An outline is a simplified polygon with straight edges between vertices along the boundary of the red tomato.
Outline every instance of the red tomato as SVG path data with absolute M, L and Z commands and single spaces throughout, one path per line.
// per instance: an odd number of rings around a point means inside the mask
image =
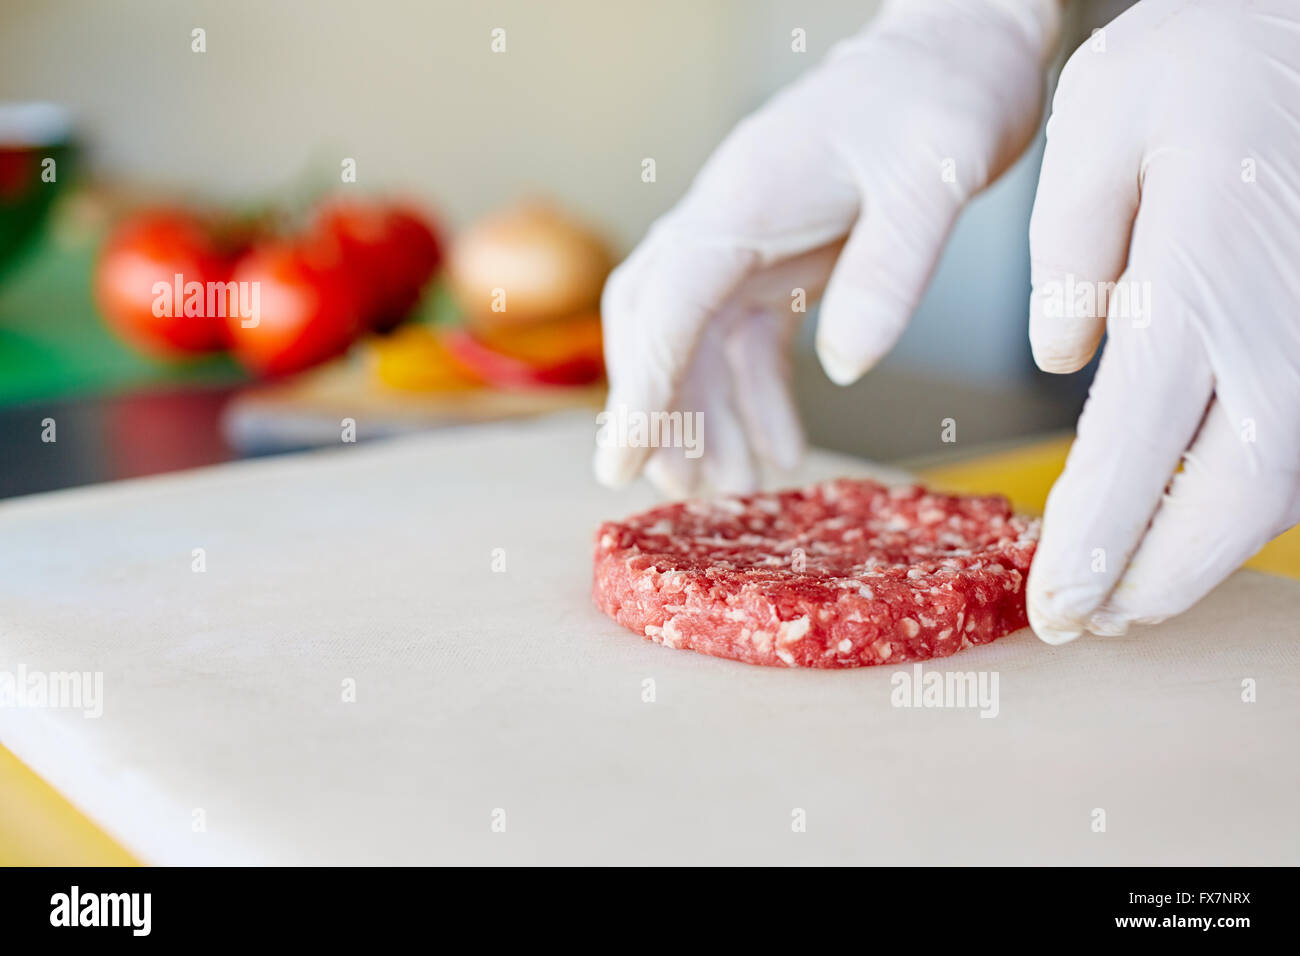
M 207 290 L 227 279 L 231 263 L 219 251 L 209 232 L 197 218 L 177 210 L 161 210 L 137 215 L 123 222 L 109 237 L 97 262 L 94 279 L 95 298 L 108 323 L 127 340 L 149 351 L 165 355 L 214 351 L 225 346 L 225 324 L 218 312 L 225 310 L 220 289 L 210 297 Z
M 245 319 L 235 315 L 226 320 L 235 355 L 248 367 L 265 375 L 279 375 L 301 370 L 343 352 L 361 331 L 365 294 L 356 276 L 347 269 L 339 243 L 314 236 L 294 242 L 280 241 L 256 247 L 235 266 L 234 281 L 252 283 L 258 308 L 256 318 Z
M 397 262 L 407 299 L 406 310 L 415 304 L 423 287 L 442 263 L 443 253 L 438 237 L 426 219 L 408 207 L 394 205 L 388 209 L 391 237 L 388 252 L 391 260 Z
M 367 288 L 366 325 L 378 331 L 387 331 L 399 324 L 417 303 L 421 290 L 441 262 L 442 254 L 438 239 L 424 219 L 406 208 L 381 204 L 342 200 L 332 202 L 323 208 L 316 220 L 316 233 L 334 237 L 340 244 L 349 265 Z

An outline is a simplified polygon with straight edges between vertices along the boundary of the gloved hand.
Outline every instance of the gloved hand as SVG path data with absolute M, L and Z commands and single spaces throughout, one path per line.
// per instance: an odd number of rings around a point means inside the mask
M 1070 372 L 1086 363 L 1105 329 L 1110 333 L 1068 463 L 1048 499 L 1041 542 L 1028 579 L 1028 611 L 1035 632 L 1050 643 L 1069 641 L 1086 629 L 1097 634 L 1121 634 L 1130 622 L 1158 621 L 1190 607 L 1269 539 L 1300 520 L 1300 265 L 1300 6 L 1292 0 L 1143 0 L 1104 29 L 1104 53 L 1087 43 L 1070 60 L 1058 85 L 1031 228 L 1033 293 L 1029 334 L 1038 365 L 1049 371 Z M 1086 291 L 1117 280 L 1108 308 L 1089 304 Z
M 706 164 L 683 200 L 659 221 L 606 285 L 602 306 L 611 392 L 606 413 L 615 418 L 676 411 L 703 413 L 703 454 L 695 459 L 679 448 L 628 447 L 602 441 L 596 450 L 595 473 L 604 484 L 619 485 L 635 476 L 653 450 L 647 473 L 665 492 L 692 493 L 701 477 L 721 491 L 745 491 L 756 485 L 755 456 L 788 469 L 802 452 L 802 433 L 787 386 L 786 346 L 802 315 L 792 309 L 794 289 L 803 289 L 809 303 L 826 290 L 816 339 L 820 360 L 831 379 L 844 385 L 858 378 L 889 350 L 909 320 L 962 204 L 1005 170 L 1031 140 L 1041 115 L 1044 63 L 1052 51 L 1059 23 L 1059 0 L 893 0 L 861 34 L 839 44 L 823 62 L 737 126 Z

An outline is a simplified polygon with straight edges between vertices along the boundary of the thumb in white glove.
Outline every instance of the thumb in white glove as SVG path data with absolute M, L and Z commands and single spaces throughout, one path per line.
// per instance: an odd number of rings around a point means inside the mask
M 703 413 L 703 454 L 610 441 L 599 442 L 594 468 L 600 481 L 615 486 L 632 479 L 653 452 L 648 474 L 664 491 L 685 495 L 703 479 L 723 491 L 747 491 L 757 483 L 756 455 L 782 468 L 797 463 L 803 442 L 787 383 L 786 350 L 800 314 L 790 308 L 798 289 L 811 302 L 826 288 L 817 337 L 817 351 L 830 378 L 844 385 L 855 380 L 891 349 L 919 300 L 952 225 L 964 202 L 1003 171 L 1031 140 L 1040 117 L 1043 61 L 1054 45 L 1059 0 L 907 0 L 891 4 L 863 33 L 839 45 L 825 61 L 740 124 L 709 160 L 684 199 L 661 220 L 608 282 L 602 305 L 611 392 L 606 412 L 609 419 L 693 411 Z M 636 433 L 612 427 L 606 434 Z
M 1103 44 L 1088 43 L 1071 58 L 1058 86 L 1031 228 L 1033 290 L 1029 335 L 1038 364 L 1047 371 L 1069 372 L 1086 364 L 1105 329 L 1110 334 L 1066 468 L 1047 501 L 1042 538 L 1028 581 L 1029 620 L 1040 638 L 1058 644 L 1082 633 L 1121 634 L 1131 622 L 1154 622 L 1187 609 L 1273 536 L 1300 521 L 1300 273 L 1294 264 L 1300 231 L 1300 7 L 1287 0 L 1145 0 L 1106 27 Z

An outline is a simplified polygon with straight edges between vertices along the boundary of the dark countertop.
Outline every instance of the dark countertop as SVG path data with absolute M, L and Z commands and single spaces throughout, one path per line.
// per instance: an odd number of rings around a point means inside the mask
M 203 466 L 241 457 L 223 438 L 220 425 L 221 410 L 235 390 L 230 387 L 176 388 L 68 398 L 0 406 L 0 498 Z M 48 442 L 42 440 L 46 419 L 53 419 L 56 441 Z
M 0 406 L 0 498 L 205 466 L 250 455 L 228 443 L 222 429 L 222 411 L 239 386 L 166 386 Z M 887 462 L 965 457 L 980 447 L 1072 426 L 1082 401 L 1076 394 L 1023 388 L 999 390 L 938 381 L 906 370 L 884 366 L 850 388 L 834 387 L 806 358 L 796 357 L 796 393 L 812 444 Z M 958 442 L 941 442 L 941 420 L 956 418 Z M 54 420 L 56 441 L 42 441 L 46 419 Z

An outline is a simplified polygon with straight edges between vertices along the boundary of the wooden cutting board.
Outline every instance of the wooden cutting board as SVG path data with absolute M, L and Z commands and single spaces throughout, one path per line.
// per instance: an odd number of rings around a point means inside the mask
M 245 452 L 338 444 L 344 419 L 354 420 L 358 439 L 410 433 L 430 428 L 523 418 L 573 409 L 599 410 L 607 393 L 604 384 L 572 387 L 558 386 L 516 390 L 484 388 L 436 392 L 402 391 L 384 386 L 372 373 L 360 356 L 353 355 L 282 382 L 248 388 L 234 398 L 224 412 L 223 429 L 229 442 Z

